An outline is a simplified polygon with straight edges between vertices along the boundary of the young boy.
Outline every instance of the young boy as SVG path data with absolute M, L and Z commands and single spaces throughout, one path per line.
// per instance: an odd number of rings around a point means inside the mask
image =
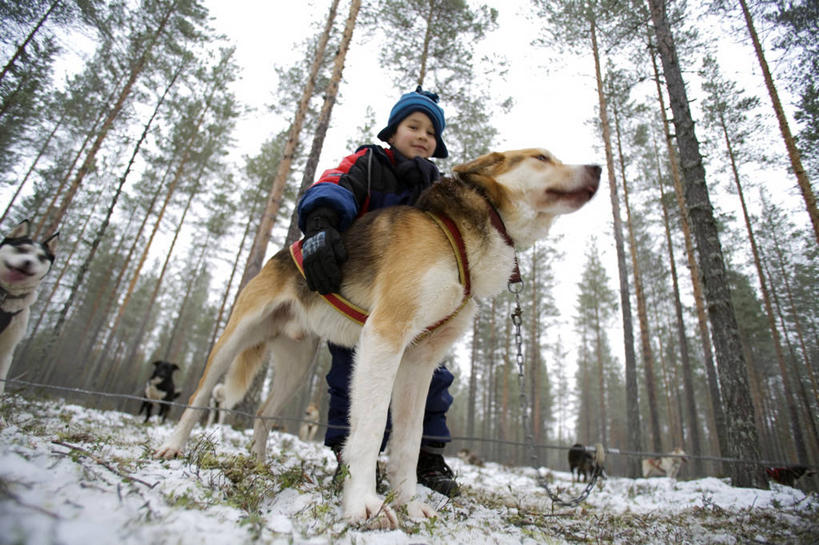
M 343 160 L 337 168 L 328 170 L 305 192 L 298 205 L 299 228 L 306 234 L 302 247 L 304 273 L 310 289 L 325 294 L 338 292 L 342 281 L 340 266 L 348 257 L 340 235 L 356 218 L 369 211 L 390 206 L 414 204 L 423 190 L 440 178 L 440 173 L 429 157 L 447 158 L 448 153 L 441 136 L 445 126 L 445 118 L 436 94 L 424 91 L 418 86 L 416 91 L 404 94 L 391 110 L 387 126 L 378 133 L 378 138 L 390 144 L 388 150 L 379 145 L 364 145 Z M 422 444 L 417 468 L 418 482 L 451 498 L 459 492 L 454 476 L 442 456 L 445 443 L 450 441 L 450 433 L 446 424 L 446 412 L 453 401 L 448 389 L 454 376 L 441 364 L 434 373 L 426 403 Z M 348 434 L 349 424 L 349 387 L 354 351 L 329 343 L 332 359 L 331 368 L 327 376 L 330 397 L 325 445 L 332 448 L 340 462 L 341 448 Z

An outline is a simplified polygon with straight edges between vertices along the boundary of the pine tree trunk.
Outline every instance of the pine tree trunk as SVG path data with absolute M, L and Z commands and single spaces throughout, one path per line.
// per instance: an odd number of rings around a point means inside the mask
M 281 197 L 292 163 L 304 121 L 308 111 L 309 102 L 312 97 L 318 73 L 321 66 L 334 21 L 339 0 L 333 0 L 327 20 L 322 34 L 317 45 L 315 56 L 304 88 L 288 133 L 287 140 L 275 174 L 271 182 L 269 196 L 250 250 L 242 277 L 240 281 L 238 291 L 242 289 L 261 269 L 273 227 L 281 202 Z
M 27 46 L 36 35 L 53 11 L 59 4 L 61 0 L 54 0 L 45 13 L 38 21 L 21 45 L 16 49 L 15 53 L 3 68 L 0 74 L 0 82 L 2 82 L 6 75 L 11 69 L 19 58 L 23 55 Z
M 758 36 L 746 0 L 739 0 L 753 45 L 765 82 L 787 151 L 789 158 L 810 217 L 817 243 L 819 243 L 819 211 L 817 211 L 817 201 L 806 172 L 802 164 L 799 151 L 792 135 L 780 100 Z
M 40 216 L 32 238 L 36 239 L 40 238 L 44 230 L 46 223 L 54 213 L 57 202 L 69 181 L 75 167 L 86 147 L 96 133 L 98 124 L 102 122 L 105 112 L 102 108 L 99 115 L 94 121 L 91 130 L 87 132 L 86 136 L 74 155 L 70 164 L 66 169 L 64 176 L 62 176 L 56 188 L 49 189 L 53 196 L 48 204 L 44 213 L 40 214 L 38 209 L 33 216 Z
M 688 211 L 685 204 L 682 179 L 666 112 L 659 71 L 654 53 L 650 52 L 665 140 L 668 158 L 685 245 L 685 249 L 692 285 L 700 336 L 700 345 L 703 351 L 703 360 L 706 371 L 711 411 L 714 421 L 718 446 L 718 454 L 726 453 L 728 437 L 726 419 L 713 356 L 705 306 L 700 269 L 696 260 Z M 653 40 L 649 36 L 649 44 Z
M 777 263 L 778 273 L 784 284 L 789 307 L 789 313 L 793 320 L 800 347 L 800 354 L 807 373 L 810 379 L 815 403 L 819 401 L 819 389 L 813 367 L 809 358 L 809 351 L 805 340 L 804 331 L 801 318 L 797 310 L 791 285 L 789 278 L 784 266 L 785 262 L 783 253 L 777 238 L 773 238 L 772 242 L 777 258 Z
M 46 232 L 51 232 L 56 230 L 62 220 L 64 215 L 88 172 L 90 172 L 95 162 L 96 156 L 114 123 L 131 93 L 136 82 L 147 64 L 151 51 L 163 32 L 171 16 L 176 10 L 176 3 L 173 3 L 166 11 L 156 30 L 152 34 L 151 39 L 138 60 L 131 68 L 128 79 L 119 94 L 114 104 L 110 110 L 87 154 L 59 207 L 56 211 Z
M 347 52 L 349 48 L 358 7 L 355 16 L 352 11 L 353 7 L 351 5 L 351 12 L 340 47 L 336 54 L 332 76 L 327 88 L 324 93 L 324 101 L 318 119 L 310 151 L 304 169 L 300 192 L 305 191 L 313 182 L 326 135 L 329 125 L 333 108 L 336 101 Z M 297 217 L 297 212 L 294 208 L 286 242 L 286 247 L 299 238 L 299 233 Z
M 626 404 L 628 428 L 628 448 L 636 452 L 642 450 L 642 444 L 638 394 L 637 373 L 630 299 L 622 229 L 616 185 L 613 155 L 611 147 L 610 129 L 604 92 L 595 22 L 591 20 L 591 44 L 594 57 L 599 106 L 599 112 L 603 135 L 614 225 L 614 232 L 619 274 L 621 307 L 624 335 L 626 383 Z M 640 474 L 639 461 L 635 458 L 629 458 L 628 476 L 637 478 Z
M 693 373 L 689 352 L 681 299 L 673 245 L 671 234 L 670 223 L 663 182 L 658 163 L 658 183 L 660 191 L 660 202 L 663 214 L 663 218 L 674 297 L 675 323 L 680 352 L 681 362 L 683 368 L 684 386 L 687 406 L 692 447 L 694 475 L 699 476 L 704 474 L 702 460 L 698 458 L 702 453 L 700 443 L 694 388 Z M 657 151 L 655 145 L 655 156 L 658 156 Z
M 116 189 L 107 209 L 106 214 L 98 229 L 96 234 L 90 245 L 89 251 L 82 263 L 71 287 L 67 298 L 58 316 L 54 331 L 55 336 L 60 335 L 69 310 L 73 302 L 75 294 L 81 285 L 99 246 L 106 232 L 115 208 L 133 166 L 144 142 L 160 109 L 172 87 L 181 73 L 183 66 L 180 67 L 174 74 L 157 103 L 149 119 L 145 124 L 142 132 L 135 145 L 125 170 L 120 178 Z
M 739 340 L 738 328 L 726 276 L 725 265 L 714 216 L 705 181 L 705 173 L 682 75 L 663 0 L 648 0 L 671 103 L 685 187 L 684 195 L 696 241 L 717 358 L 720 381 L 727 415 L 732 423 L 728 430 L 728 455 L 739 460 L 759 460 L 759 443 L 754 421 L 754 408 L 750 401 L 747 371 Z M 753 463 L 736 462 L 729 465 L 733 486 L 769 488 L 763 468 Z
M 162 266 L 149 299 L 148 305 L 143 314 L 138 333 L 131 340 L 131 348 L 121 366 L 125 369 L 130 369 L 137 365 L 135 361 L 139 348 L 142 344 L 143 339 L 149 323 L 157 299 L 171 260 L 171 258 L 186 218 L 194 198 L 197 193 L 198 184 L 198 180 L 201 180 L 202 171 L 206 163 L 202 162 L 202 168 L 198 174 L 194 179 L 197 180 L 196 187 L 191 190 L 180 218 L 177 224 Z M 110 387 L 110 383 L 106 387 L 106 392 Z
M 62 125 L 67 115 L 67 111 L 64 111 L 60 119 L 55 124 L 53 128 L 40 147 L 37 154 L 31 164 L 23 178 L 17 186 L 17 188 L 8 203 L 0 219 L 0 225 L 6 219 L 13 206 L 40 160 L 45 153 L 51 141 L 56 133 Z
M 732 171 L 734 184 L 737 190 L 747 234 L 751 248 L 769 327 L 781 375 L 785 398 L 790 418 L 791 436 L 795 446 L 797 457 L 800 463 L 804 464 L 808 462 L 806 447 L 798 416 L 798 411 L 792 380 L 786 364 L 779 331 L 777 327 L 767 280 L 763 271 L 760 254 L 744 195 L 734 154 L 733 146 L 728 134 L 725 121 L 720 114 L 720 126 L 725 142 L 730 166 Z
M 163 354 L 163 360 L 171 362 L 178 362 L 180 354 L 180 346 L 185 344 L 177 339 L 180 328 L 185 317 L 185 312 L 195 284 L 195 279 L 200 277 L 208 248 L 208 242 L 211 236 L 207 235 L 203 243 L 194 273 L 191 278 L 186 284 L 184 294 L 178 310 L 176 318 L 173 323 L 172 329 Z M 196 380 L 199 376 L 193 376 Z
M 617 107 L 613 103 L 613 111 L 616 142 L 620 167 L 623 190 L 623 197 L 626 214 L 626 225 L 629 241 L 631 259 L 640 328 L 641 349 L 645 374 L 645 380 L 653 442 L 653 448 L 655 452 L 662 452 L 662 438 L 660 429 L 653 350 L 652 351 L 645 294 L 642 282 L 641 270 L 638 260 L 638 252 L 629 199 L 628 186 L 625 171 L 625 164 L 622 151 L 619 119 Z
M 436 0 L 429 0 L 428 4 L 429 6 L 425 23 L 425 32 L 421 57 L 421 63 L 419 69 L 419 74 L 417 82 L 417 85 L 423 86 L 425 80 L 427 69 L 427 64 L 429 53 L 429 48 L 432 36 L 432 22 L 436 15 Z

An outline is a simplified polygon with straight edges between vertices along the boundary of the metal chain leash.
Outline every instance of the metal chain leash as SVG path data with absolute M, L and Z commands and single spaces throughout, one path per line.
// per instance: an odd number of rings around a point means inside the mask
M 515 297 L 515 306 L 510 317 L 513 323 L 516 348 L 515 358 L 518 366 L 518 377 L 520 396 L 520 404 L 522 424 L 524 429 L 526 449 L 532 466 L 535 470 L 538 484 L 543 487 L 554 504 L 565 507 L 573 507 L 578 505 L 589 496 L 603 470 L 603 466 L 596 457 L 593 467 L 592 475 L 583 491 L 577 497 L 570 500 L 565 500 L 561 498 L 551 490 L 546 479 L 537 472 L 538 460 L 532 429 L 528 424 L 528 403 L 526 393 L 524 367 L 523 344 L 521 329 L 522 323 L 522 311 L 520 303 L 520 294 L 523 289 L 523 279 L 508 282 L 508 289 Z

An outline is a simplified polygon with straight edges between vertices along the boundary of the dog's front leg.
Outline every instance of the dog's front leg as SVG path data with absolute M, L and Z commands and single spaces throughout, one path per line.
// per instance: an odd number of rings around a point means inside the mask
M 436 515 L 435 510 L 427 504 L 413 500 L 416 493 L 417 481 L 416 469 L 419 456 L 419 450 L 423 433 L 423 424 L 426 400 L 430 383 L 436 364 L 418 360 L 408 354 L 400 366 L 396 378 L 392 396 L 392 430 L 389 447 L 388 473 L 391 484 L 396 491 L 396 504 L 407 506 L 408 515 L 413 518 L 430 518 Z
M 350 522 L 358 522 L 373 518 L 376 526 L 397 528 L 397 519 L 394 512 L 376 493 L 375 473 L 378 454 L 385 427 L 392 388 L 404 346 L 393 346 L 370 328 L 368 323 L 363 330 L 357 350 L 351 381 L 350 433 L 345 443 L 342 458 L 349 468 L 350 475 L 344 485 L 342 504 L 345 518 Z

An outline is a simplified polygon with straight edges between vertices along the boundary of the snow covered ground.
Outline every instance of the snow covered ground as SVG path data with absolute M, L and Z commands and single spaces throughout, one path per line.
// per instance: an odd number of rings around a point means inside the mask
M 453 502 L 419 485 L 419 493 L 439 510 L 438 518 L 426 521 L 403 521 L 400 530 L 370 530 L 342 522 L 339 498 L 330 481 L 336 463 L 330 451 L 318 443 L 305 443 L 286 433 L 271 433 L 268 465 L 256 467 L 247 456 L 250 433 L 224 428 L 194 431 L 183 459 L 168 461 L 152 459 L 151 452 L 171 430 L 171 425 L 141 424 L 141 418 L 120 412 L 94 410 L 56 400 L 32 399 L 14 395 L 0 398 L 0 544 L 178 544 L 182 545 L 262 543 L 267 544 L 441 544 L 452 545 L 564 543 L 680 544 L 819 543 L 819 497 L 774 484 L 770 491 L 734 488 L 718 478 L 676 482 L 666 478 L 644 479 L 608 478 L 578 509 L 553 508 L 544 490 L 536 484 L 534 469 L 505 467 L 491 462 L 480 468 L 449 458 L 464 492 Z M 563 495 L 578 494 L 583 485 L 572 485 L 569 473 L 541 469 Z

